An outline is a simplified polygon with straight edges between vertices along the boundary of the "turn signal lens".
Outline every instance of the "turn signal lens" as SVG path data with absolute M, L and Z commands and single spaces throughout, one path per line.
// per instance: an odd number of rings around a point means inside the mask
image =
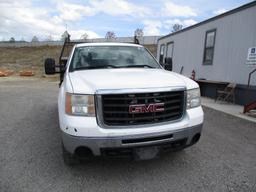
M 66 93 L 66 113 L 70 115 L 87 116 L 95 116 L 94 95 L 82 95 Z
M 194 108 L 200 106 L 201 104 L 200 89 L 198 88 L 195 89 L 187 90 L 187 109 Z

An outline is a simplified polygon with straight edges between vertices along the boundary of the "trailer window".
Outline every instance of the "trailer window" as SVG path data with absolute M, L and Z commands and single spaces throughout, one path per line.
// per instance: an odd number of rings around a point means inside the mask
M 213 61 L 214 51 L 215 41 L 216 33 L 216 29 L 208 31 L 207 30 L 205 37 L 205 44 L 204 48 L 203 63 L 205 65 L 212 65 Z

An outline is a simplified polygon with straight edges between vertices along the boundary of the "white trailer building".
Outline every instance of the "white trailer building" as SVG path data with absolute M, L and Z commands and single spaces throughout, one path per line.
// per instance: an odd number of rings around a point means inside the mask
M 216 88 L 222 87 L 231 82 L 237 84 L 236 91 L 236 102 L 240 104 L 256 101 L 256 71 L 251 77 L 249 89 L 247 86 L 249 73 L 256 68 L 256 61 L 247 61 L 248 49 L 256 51 L 252 47 L 256 47 L 256 1 L 247 4 L 189 27 L 183 29 L 177 32 L 159 38 L 158 43 L 157 59 L 163 64 L 165 58 L 171 57 L 173 61 L 173 71 L 177 72 L 190 77 L 193 70 L 195 73 L 195 77 L 198 81 L 202 89 L 202 94 L 211 97 L 216 97 Z

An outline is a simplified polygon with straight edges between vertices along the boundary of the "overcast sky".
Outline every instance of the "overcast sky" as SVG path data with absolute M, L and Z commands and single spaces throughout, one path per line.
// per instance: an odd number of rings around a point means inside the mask
M 107 31 L 114 31 L 117 36 L 133 36 L 135 28 L 142 28 L 144 31 L 144 35 L 164 35 L 169 33 L 174 23 L 182 24 L 184 27 L 189 26 L 201 21 L 242 5 L 251 1 L 248 0 L 186 0 L 182 1 L 178 0 L 42 0 L 0 0 L 0 40 L 9 40 L 11 36 L 18 40 L 23 39 L 29 41 L 35 34 L 41 41 L 50 36 L 56 40 L 60 39 L 61 34 L 66 30 L 66 25 L 72 39 L 79 39 L 83 33 L 87 33 L 90 38 L 104 37 Z

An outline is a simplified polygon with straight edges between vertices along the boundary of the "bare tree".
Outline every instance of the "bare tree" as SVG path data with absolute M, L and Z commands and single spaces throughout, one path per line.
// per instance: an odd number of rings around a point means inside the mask
M 22 37 L 20 40 L 20 42 L 26 42 L 24 38 Z
M 139 37 L 143 37 L 144 33 L 143 34 L 143 29 L 139 28 L 137 28 L 134 33 L 134 36 Z
M 15 38 L 13 37 L 11 37 L 9 41 L 10 42 L 15 42 Z
M 183 26 L 180 24 L 176 24 L 178 23 L 174 24 L 172 28 L 172 32 L 176 32 L 182 30 Z
M 39 40 L 37 36 L 33 36 L 32 40 L 30 41 L 33 42 L 39 42 Z
M 50 35 L 46 37 L 45 40 L 46 41 L 53 41 L 53 37 Z
M 70 37 L 69 32 L 68 34 L 67 29 L 61 36 L 61 41 L 65 41 L 66 38 Z
M 82 34 L 80 39 L 85 40 L 89 39 L 88 38 L 88 34 L 86 33 L 83 34 L 83 36 Z
M 108 31 L 105 36 L 105 38 L 109 40 L 112 39 L 116 39 L 116 36 L 114 32 L 112 31 Z

